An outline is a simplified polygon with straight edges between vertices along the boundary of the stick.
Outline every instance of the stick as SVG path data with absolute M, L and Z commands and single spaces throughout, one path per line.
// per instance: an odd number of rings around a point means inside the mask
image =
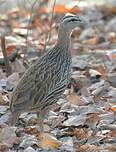
M 51 14 L 51 19 L 50 26 L 50 30 L 47 34 L 46 36 L 46 40 L 45 44 L 44 51 L 46 51 L 46 47 L 49 43 L 51 35 L 52 27 L 53 22 L 54 10 L 56 2 L 56 0 L 54 0 L 53 7 Z
M 2 36 L 1 39 L 1 46 L 4 59 L 5 63 L 7 76 L 11 75 L 12 73 L 11 66 L 10 68 L 9 60 L 7 56 L 6 49 L 5 36 Z

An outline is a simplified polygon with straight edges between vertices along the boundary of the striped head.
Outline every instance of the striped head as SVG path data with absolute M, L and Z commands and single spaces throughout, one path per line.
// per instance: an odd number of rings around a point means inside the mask
M 63 18 L 61 22 L 61 28 L 62 28 L 67 31 L 71 32 L 74 28 L 79 27 L 83 27 L 84 25 L 84 23 L 80 17 L 76 15 L 68 13 L 69 14 L 66 14 Z

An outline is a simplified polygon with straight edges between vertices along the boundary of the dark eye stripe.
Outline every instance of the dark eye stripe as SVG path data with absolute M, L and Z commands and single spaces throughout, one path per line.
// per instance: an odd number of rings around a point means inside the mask
M 78 18 L 73 18 L 67 21 L 69 22 L 80 21 L 80 22 L 82 21 Z
M 71 16 L 71 15 L 68 15 L 63 17 L 63 20 L 67 20 L 68 22 L 79 21 L 81 22 L 80 18 L 78 16 Z M 70 18 L 70 19 L 69 18 Z M 69 20 L 68 20 L 69 19 Z

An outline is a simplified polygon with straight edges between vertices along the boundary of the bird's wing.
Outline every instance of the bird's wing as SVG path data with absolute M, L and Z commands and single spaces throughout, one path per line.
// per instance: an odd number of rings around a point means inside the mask
M 32 66 L 28 69 L 20 80 L 18 84 L 14 90 L 13 93 L 11 100 L 11 108 L 22 110 L 23 109 L 27 106 L 27 108 L 31 108 L 34 102 L 37 102 L 34 100 L 40 100 L 44 97 L 47 92 L 46 93 L 48 83 L 46 82 L 49 82 L 50 76 L 49 68 L 45 61 L 43 60 L 39 60 L 36 64 Z

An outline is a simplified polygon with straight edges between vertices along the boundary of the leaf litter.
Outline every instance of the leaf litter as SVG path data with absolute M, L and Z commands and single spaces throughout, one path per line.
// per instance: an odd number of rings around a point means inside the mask
M 28 67 L 36 61 L 44 52 L 46 34 L 46 30 L 50 28 L 50 12 L 49 14 L 50 6 L 50 0 L 43 0 L 41 4 L 37 3 L 35 7 L 35 13 L 29 22 L 29 17 L 32 13 L 32 9 L 31 5 L 24 4 L 23 0 L 18 5 L 16 1 L 12 0 L 14 4 L 7 6 L 8 2 L 3 3 L 0 7 L 4 7 L 8 9 L 0 18 L 0 32 L 6 34 L 6 49 L 12 70 L 12 74 L 8 77 L 7 77 L 4 59 L 1 50 L 1 42 L 0 45 L 0 151 L 4 152 L 8 151 L 13 152 L 19 151 L 30 152 L 40 151 L 45 152 L 53 151 L 58 152 L 64 151 L 71 152 L 116 152 L 116 121 L 116 54 L 116 19 L 115 14 L 116 14 L 114 2 L 113 0 L 107 3 L 102 0 L 99 6 L 97 1 L 95 5 L 93 1 L 88 6 L 88 2 L 84 1 L 76 4 L 80 7 L 73 6 L 72 8 L 59 1 L 57 5 L 56 3 L 54 14 L 55 12 L 54 22 L 56 22 L 52 28 L 50 41 L 47 48 L 51 48 L 57 40 L 57 28 L 59 25 L 59 21 L 66 12 L 72 12 L 75 14 L 80 13 L 87 21 L 89 26 L 85 26 L 85 29 L 75 29 L 72 35 L 72 46 L 71 50 L 72 58 L 72 76 L 71 83 L 65 93 L 66 98 L 61 98 L 50 112 L 48 118 L 46 118 L 44 126 L 46 133 L 40 133 L 37 129 L 37 119 L 35 114 L 31 113 L 26 113 L 22 114 L 15 128 L 11 127 L 8 123 L 9 119 L 9 111 L 10 97 L 19 79 Z M 72 1 L 70 6 L 76 3 L 75 1 Z M 3 13 L 4 9 L 0 9 L 0 13 Z M 40 6 L 38 10 L 38 5 Z

